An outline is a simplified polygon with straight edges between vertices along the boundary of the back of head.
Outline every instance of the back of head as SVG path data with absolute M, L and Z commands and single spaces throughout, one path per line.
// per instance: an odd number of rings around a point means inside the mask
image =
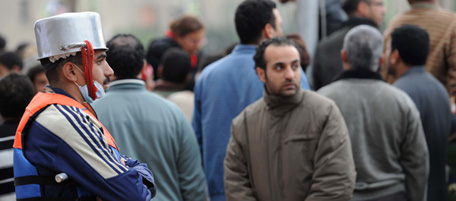
M 179 37 L 183 37 L 188 34 L 204 29 L 204 26 L 202 22 L 195 16 L 188 15 L 185 15 L 170 23 L 170 29 L 174 35 Z
M 266 24 L 271 24 L 273 28 L 276 28 L 275 21 L 275 17 L 273 11 L 274 8 L 276 8 L 276 4 L 269 0 L 246 0 L 239 5 L 236 11 L 235 16 L 235 24 L 237 33 L 241 44 L 256 44 L 260 42 L 261 33 Z
M 382 55 L 383 47 L 383 38 L 381 34 L 377 29 L 367 25 L 360 25 L 351 29 L 346 35 L 344 39 L 343 49 L 346 53 L 348 63 L 352 69 L 367 69 L 376 72 L 379 66 L 379 61 Z
M 18 120 L 20 119 L 24 112 L 26 107 L 29 103 L 35 94 L 33 85 L 30 81 L 26 76 L 14 73 L 10 73 L 2 79 L 0 81 L 0 114 L 5 118 L 10 118 Z
M 357 10 L 358 4 L 363 1 L 366 2 L 370 0 L 344 0 L 342 6 L 343 10 L 348 14 L 346 15 L 353 16 L 354 14 Z
M 162 60 L 162 64 L 161 64 L 163 68 L 162 77 L 163 80 L 168 81 L 174 83 L 184 83 L 191 68 L 191 61 L 190 57 L 188 53 L 180 49 L 176 48 L 171 48 L 164 53 Z
M 23 66 L 23 62 L 20 56 L 13 52 L 2 52 L 4 53 L 0 53 L 0 64 L 4 66 L 10 70 L 14 70 L 12 69 L 16 66 L 21 70 Z
M 107 46 L 110 50 L 106 52 L 107 56 L 107 61 L 111 67 L 114 71 L 114 75 L 119 79 L 130 79 L 137 78 L 141 71 L 144 64 L 145 55 L 145 51 L 143 46 L 139 40 L 134 36 L 130 34 L 118 34 L 111 39 L 107 42 Z
M 397 28 L 392 32 L 391 37 L 391 51 L 398 50 L 401 59 L 406 65 L 411 66 L 425 65 L 429 51 L 430 45 L 430 41 L 428 33 L 423 29 L 417 26 L 413 25 L 404 25 Z

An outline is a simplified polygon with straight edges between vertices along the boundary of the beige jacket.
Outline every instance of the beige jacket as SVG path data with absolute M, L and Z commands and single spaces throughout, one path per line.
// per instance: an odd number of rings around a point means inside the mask
M 232 123 L 231 136 L 227 149 L 227 154 L 224 162 L 225 170 L 225 186 L 227 201 L 250 200 L 273 201 L 299 201 L 305 200 L 326 201 L 350 200 L 354 188 L 355 178 L 355 171 L 348 131 L 343 118 L 334 102 L 313 92 L 300 90 L 296 95 L 287 98 L 272 96 L 264 92 L 264 97 L 246 108 Z

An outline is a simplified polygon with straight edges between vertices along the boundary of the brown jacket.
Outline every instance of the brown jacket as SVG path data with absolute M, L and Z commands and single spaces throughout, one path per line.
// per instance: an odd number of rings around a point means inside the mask
M 300 90 L 296 95 L 286 98 L 270 95 L 264 91 L 264 97 L 246 108 L 242 113 L 233 120 L 230 139 L 224 164 L 225 168 L 225 186 L 227 201 L 249 200 L 276 201 L 329 200 L 334 201 L 350 199 L 354 188 L 355 178 L 355 171 L 348 131 L 343 118 L 334 102 L 313 92 Z

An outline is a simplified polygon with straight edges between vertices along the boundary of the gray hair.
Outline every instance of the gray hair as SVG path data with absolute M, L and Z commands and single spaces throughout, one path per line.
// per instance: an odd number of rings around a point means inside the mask
M 346 35 L 344 39 L 343 50 L 346 50 L 347 60 L 349 64 L 352 69 L 358 69 L 362 68 L 371 70 L 372 71 L 377 71 L 379 66 L 379 59 L 381 58 L 383 49 L 383 38 L 379 30 L 373 27 L 366 25 L 360 25 L 351 29 Z

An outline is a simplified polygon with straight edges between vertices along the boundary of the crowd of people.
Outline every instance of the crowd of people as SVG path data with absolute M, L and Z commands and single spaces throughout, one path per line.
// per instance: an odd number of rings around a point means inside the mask
M 308 50 L 300 34 L 283 34 L 281 14 L 272 0 L 245 0 L 236 7 L 234 22 L 239 41 L 219 55 L 205 54 L 200 50 L 206 43 L 205 26 L 197 16 L 184 15 L 172 22 L 163 37 L 154 39 L 145 47 L 135 35 L 120 32 L 105 42 L 99 14 L 94 12 L 65 13 L 41 19 L 35 23 L 36 49 L 31 44 L 22 44 L 15 51 L 5 50 L 6 40 L 0 36 L 0 200 L 156 200 L 160 201 L 189 200 L 235 201 L 242 200 L 280 201 L 284 200 L 397 201 L 443 201 L 456 199 L 456 161 L 450 142 L 455 141 L 456 125 L 456 14 L 440 8 L 437 0 L 409 0 L 410 10 L 396 16 L 383 33 L 380 29 L 386 10 L 384 0 L 353 0 L 333 1 L 332 8 L 339 6 L 349 18 L 333 22 L 328 37 L 322 39 L 315 50 Z M 29 62 L 30 58 L 38 58 L 38 63 Z

